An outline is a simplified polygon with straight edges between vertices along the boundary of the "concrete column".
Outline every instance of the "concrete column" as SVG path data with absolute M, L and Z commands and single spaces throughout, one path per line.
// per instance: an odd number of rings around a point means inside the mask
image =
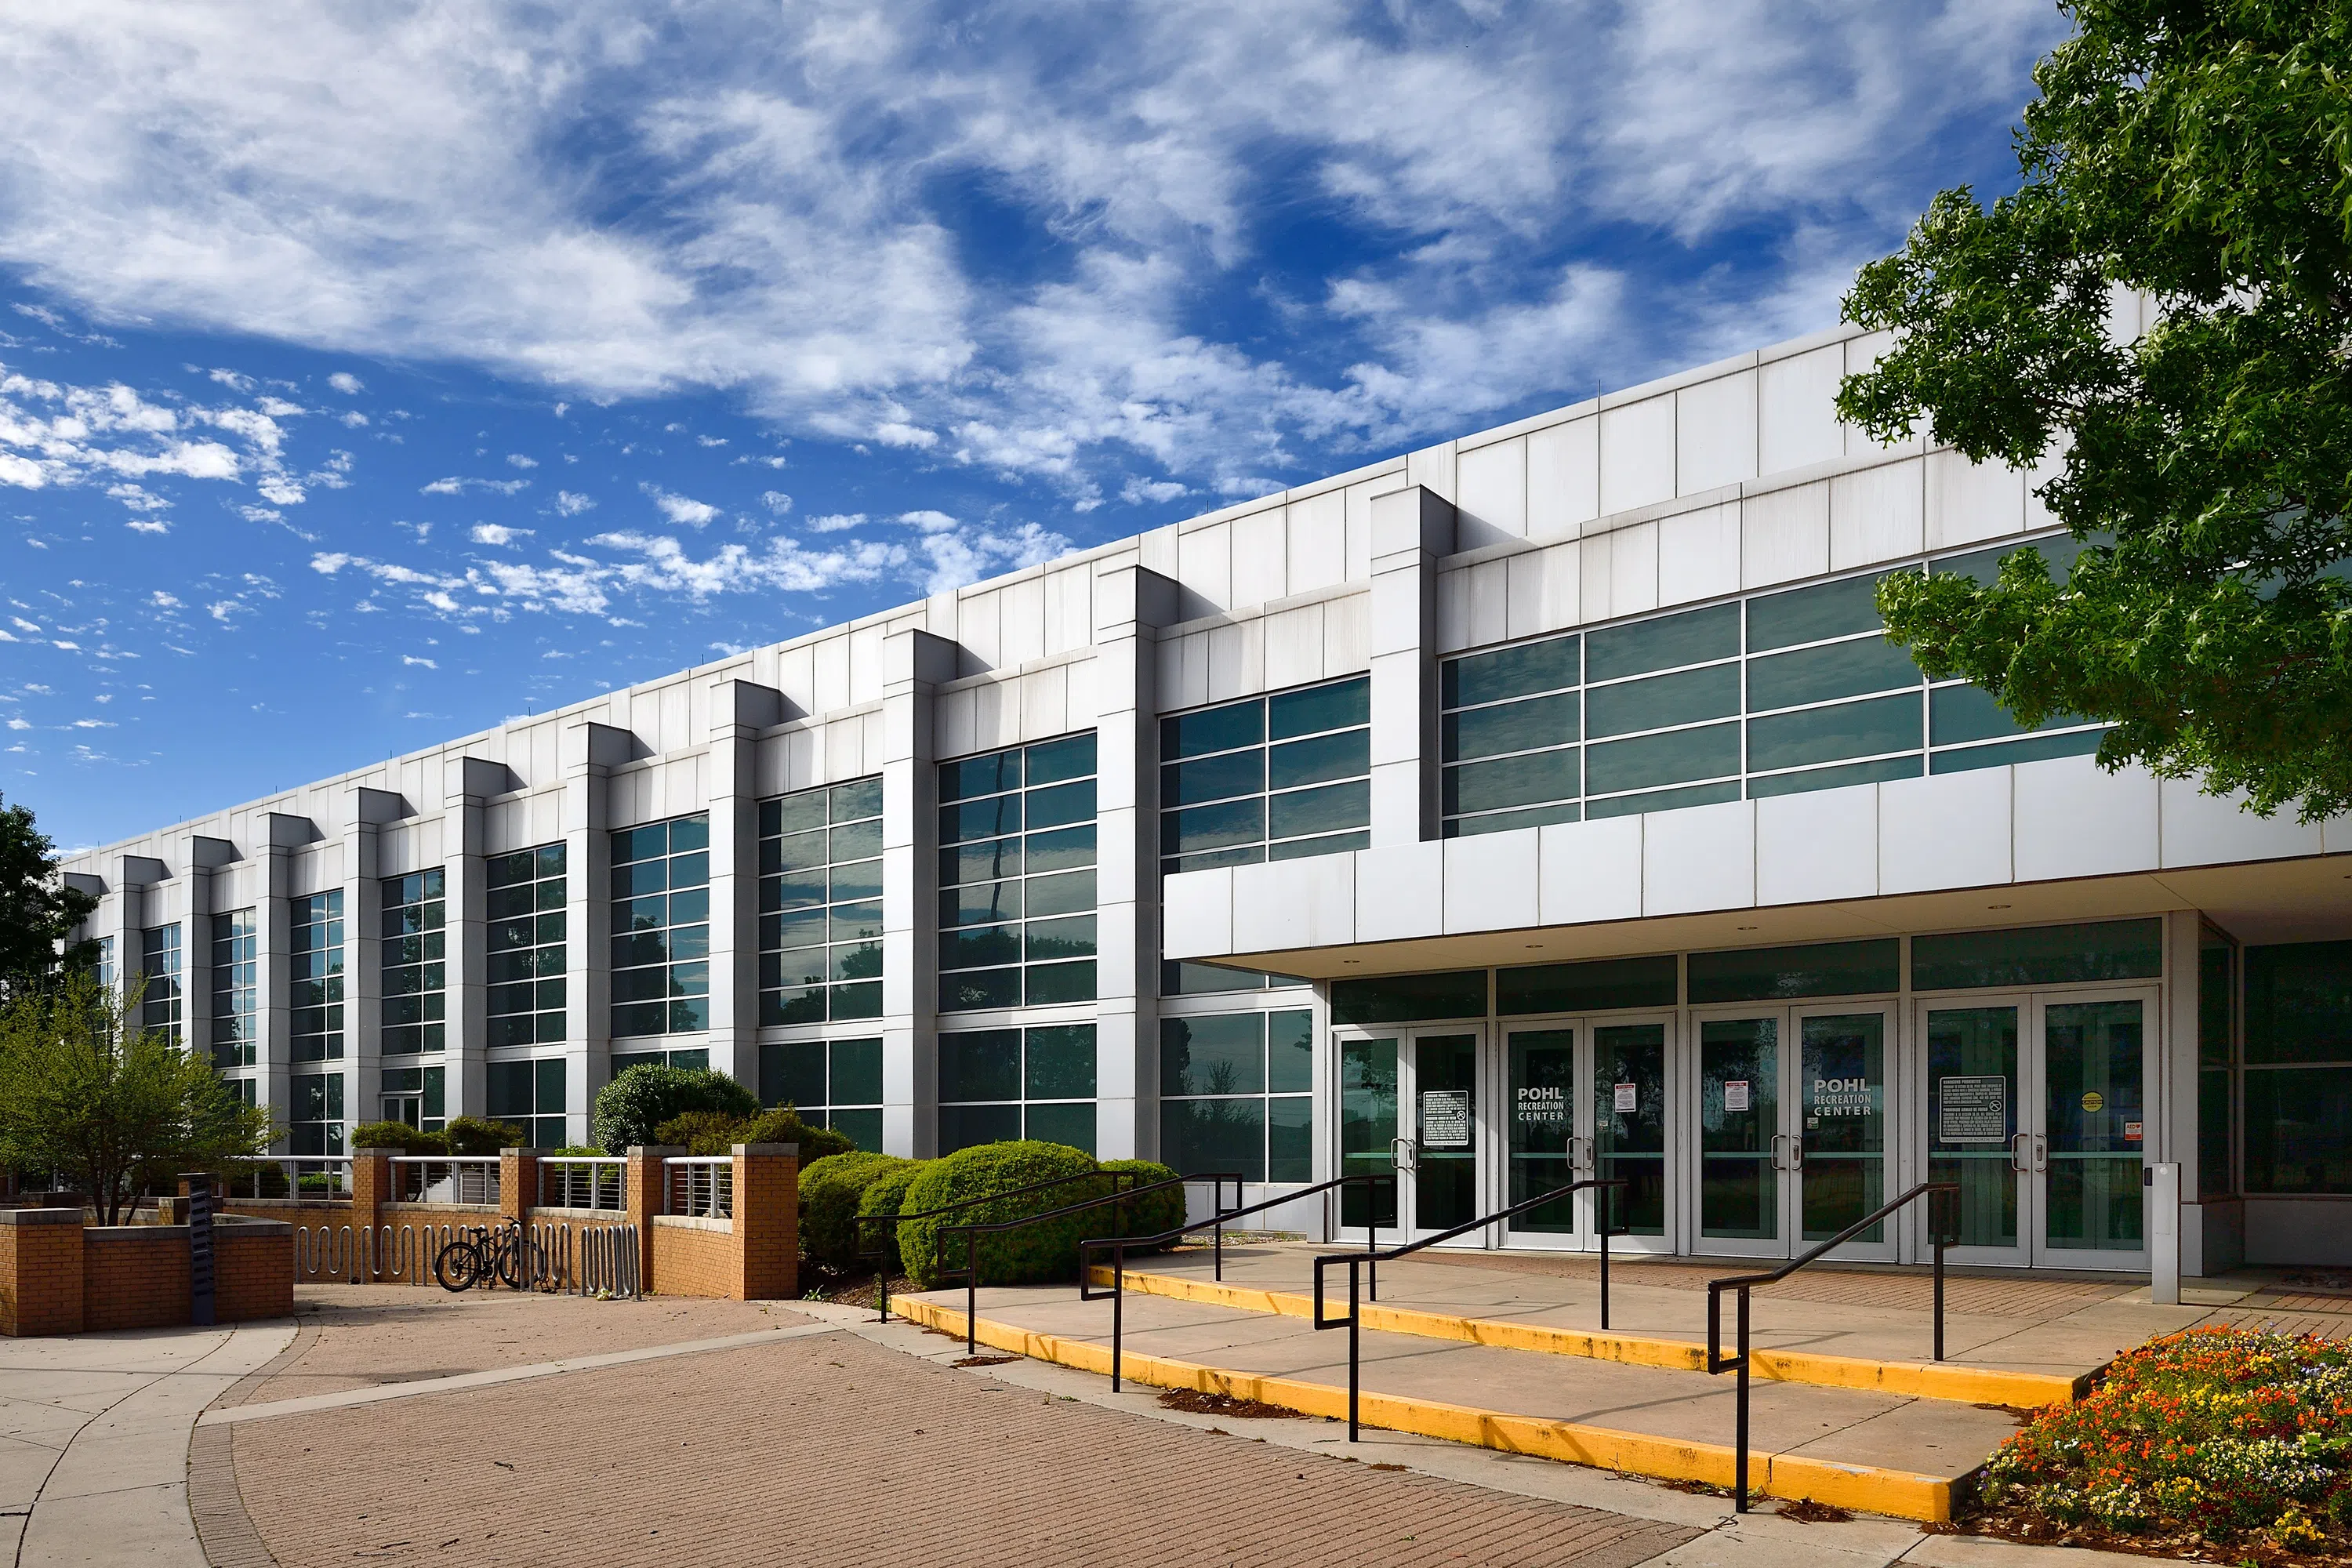
M 1158 956 L 1156 626 L 1175 621 L 1181 595 L 1176 583 L 1145 568 L 1118 563 L 1097 573 L 1094 593 L 1097 736 L 1097 1152 L 1102 1159 L 1134 1158 L 1156 1150 L 1156 1013 Z
M 513 790 L 517 782 L 505 763 L 467 757 L 447 759 L 443 780 L 445 909 L 446 1112 L 448 1117 L 487 1115 L 487 896 L 485 847 L 485 806 L 489 797 Z
M 711 1066 L 756 1089 L 758 1081 L 758 915 L 757 739 L 760 731 L 783 721 L 784 700 L 781 692 L 749 681 L 728 679 L 713 682 L 709 689 L 710 869 L 710 1025 L 708 1037 Z
M 213 1043 L 214 974 L 212 962 L 213 917 L 240 908 L 229 896 L 230 889 L 226 884 L 226 869 L 238 858 L 235 845 L 226 839 L 192 834 L 181 850 L 186 929 L 184 932 L 185 999 L 184 1012 L 187 1041 L 206 1059 L 210 1059 Z
M 1456 547 L 1454 507 L 1433 491 L 1417 484 L 1371 500 L 1370 688 L 1370 840 L 1375 847 L 1414 843 L 1435 837 L 1438 832 L 1434 606 L 1435 564 Z
M 126 855 L 116 858 L 110 904 L 101 908 L 98 918 L 104 921 L 103 933 L 115 936 L 118 980 L 127 990 L 143 969 L 143 935 L 150 923 L 148 889 L 166 879 L 167 870 L 163 861 L 150 857 Z M 136 1027 L 136 1017 L 125 1021 Z
M 310 838 L 308 820 L 273 813 L 264 816 L 252 858 L 258 863 L 255 886 L 257 967 L 256 1032 L 259 1101 L 270 1107 L 282 1124 L 293 1120 L 289 900 L 294 850 Z M 310 1072 L 344 1064 L 304 1064 Z M 284 1142 L 279 1152 L 290 1152 L 290 1142 Z
M 570 1136 L 585 1142 L 593 1094 L 608 1079 L 610 1049 L 610 912 L 609 769 L 630 761 L 636 738 L 625 730 L 591 721 L 568 726 L 562 740 L 564 784 L 562 828 L 567 849 L 567 952 L 566 1111 Z
M 880 769 L 884 799 L 884 1016 L 874 1024 L 883 1041 L 884 1149 L 907 1157 L 929 1157 L 936 1150 L 936 967 L 938 928 L 937 779 L 933 704 L 937 686 L 956 678 L 961 650 L 953 641 L 919 630 L 907 630 L 884 639 L 884 741 Z
M 345 958 L 345 1055 L 350 1065 L 345 1110 L 352 1124 L 381 1119 L 383 868 L 379 853 L 380 830 L 407 816 L 404 801 L 395 793 L 362 787 L 352 790 L 342 831 Z M 397 1066 L 437 1065 L 438 1058 L 403 1058 Z

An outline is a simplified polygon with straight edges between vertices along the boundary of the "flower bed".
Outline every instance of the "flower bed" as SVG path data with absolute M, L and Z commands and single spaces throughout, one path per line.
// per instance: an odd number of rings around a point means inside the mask
M 2352 1346 L 2305 1337 L 2212 1328 L 2157 1340 L 2116 1360 L 2101 1387 L 2080 1405 L 2046 1410 L 2003 1445 L 1988 1464 L 1978 1530 L 2022 1538 L 2226 1561 L 2352 1559 Z

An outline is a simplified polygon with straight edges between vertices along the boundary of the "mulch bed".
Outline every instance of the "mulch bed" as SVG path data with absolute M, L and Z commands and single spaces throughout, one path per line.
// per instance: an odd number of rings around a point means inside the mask
M 1161 1394 L 1159 1402 L 1162 1407 L 1192 1414 L 1244 1419 L 1317 1419 L 1303 1412 L 1269 1403 L 1191 1390 L 1172 1389 Z
M 2197 1533 L 2154 1537 L 2116 1533 L 2094 1525 L 2067 1526 L 2055 1523 L 2031 1510 L 2021 1508 L 1983 1508 L 1947 1526 L 1927 1526 L 1928 1532 L 1986 1536 L 2034 1545 L 2078 1547 L 2179 1561 L 2223 1563 L 2246 1568 L 2352 1568 L 2352 1553 L 2308 1553 L 2287 1552 L 2254 1536 L 2224 1542 L 2209 1542 Z

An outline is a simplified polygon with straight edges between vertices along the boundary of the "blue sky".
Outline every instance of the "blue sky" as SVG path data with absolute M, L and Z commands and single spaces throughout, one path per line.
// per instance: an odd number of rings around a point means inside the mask
M 2063 20 L 2044 0 L 1915 3 L 992 5 L 464 4 L 282 8 L 91 1 L 13 18 L 0 90 L 0 796 L 31 805 L 61 847 L 98 843 L 1527 413 L 1829 324 L 1855 265 L 1892 247 L 1936 189 L 2012 183 L 2007 132 Z

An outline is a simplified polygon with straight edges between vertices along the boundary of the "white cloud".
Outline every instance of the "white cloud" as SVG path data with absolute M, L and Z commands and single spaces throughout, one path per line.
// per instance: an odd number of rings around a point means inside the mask
M 850 531 L 868 521 L 865 513 L 819 515 L 809 519 L 806 525 L 809 531 L 821 534 Z
M 0 83 L 14 136 L 0 259 L 99 316 L 171 320 L 345 353 L 458 360 L 603 399 L 724 388 L 793 431 L 1055 482 L 1084 507 L 1139 467 L 1202 490 L 1295 468 L 1294 446 L 1396 447 L 1422 432 L 1753 343 L 1759 325 L 1826 324 L 1824 282 L 1894 243 L 1925 195 L 1918 172 L 1969 135 L 1992 146 L 2026 92 L 2025 65 L 2066 26 L 2045 0 L 1777 5 L 1759 0 L 1368 8 L 1334 0 L 1156 7 L 1115 0 L 1074 31 L 1060 15 L 1021 5 L 984 29 L 938 0 L 866 10 L 714 0 L 693 27 L 656 28 L 619 0 L 587 0 L 555 16 L 515 3 L 253 13 L 221 0 L 162 6 L 90 0 L 15 17 Z M 1257 252 L 1272 211 L 1326 216 L 1378 258 L 1356 276 L 1286 284 Z M 974 267 L 932 181 L 986 188 L 1046 258 L 1038 267 Z M 1571 285 L 1561 268 L 1598 234 L 1736 254 L 1723 269 L 1590 260 Z M 341 61 L 334 93 L 313 92 L 318 60 Z M 1226 329 L 1218 300 L 1253 299 Z
M 762 492 L 761 501 L 771 513 L 780 516 L 786 514 L 792 510 L 793 503 L 792 496 L 784 492 L 771 489 Z
M 138 484 L 126 481 L 108 486 L 105 492 L 110 498 L 117 500 L 132 511 L 153 512 L 170 509 L 173 503 L 170 500 L 152 494 Z
M 652 499 L 665 518 L 676 526 L 702 528 L 719 516 L 719 509 L 709 504 L 688 497 L 668 492 L 648 482 L 640 488 Z
M 476 478 L 446 477 L 431 482 L 421 488 L 421 494 L 459 496 L 471 489 L 513 496 L 530 486 L 530 479 L 493 480 Z
M 1122 489 L 1119 499 L 1130 505 L 1162 504 L 1190 493 L 1190 487 L 1174 480 L 1147 480 L 1140 478 L 1130 478 Z
M 404 655 L 401 659 L 404 666 L 425 668 L 430 669 L 437 669 L 437 663 L 434 658 L 410 655 Z
M 496 546 L 505 546 L 535 531 L 489 523 L 476 523 L 471 531 L 471 537 L 475 542 Z
M 150 602 L 155 607 L 168 610 L 181 607 L 182 602 L 179 598 L 166 591 L 155 590 L 151 594 Z
M 241 393 L 250 393 L 257 389 L 257 384 L 252 377 L 231 369 L 214 368 L 208 372 L 208 377 L 211 381 Z
M 364 383 L 352 373 L 339 371 L 329 375 L 327 379 L 329 385 L 335 390 L 347 395 L 354 395 L 364 390 Z
M 524 454 L 511 453 L 507 455 L 505 459 L 510 466 L 524 469 L 534 468 L 539 466 L 538 460 Z
M 554 500 L 555 510 L 563 516 L 573 516 L 593 509 L 597 504 L 593 499 L 584 494 L 565 490 L 559 490 Z

